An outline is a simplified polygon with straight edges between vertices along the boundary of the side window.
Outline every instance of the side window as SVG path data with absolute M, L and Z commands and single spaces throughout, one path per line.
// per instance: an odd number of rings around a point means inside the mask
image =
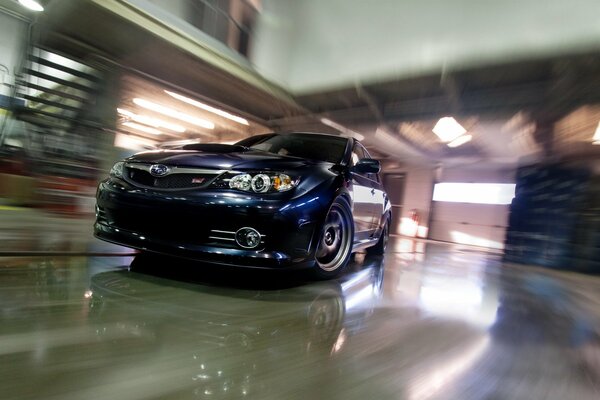
M 371 174 L 369 174 L 370 179 L 371 179 L 380 183 L 381 183 L 381 180 L 379 174 L 373 173 Z M 366 158 L 372 159 L 374 157 L 371 157 L 371 156 L 365 148 L 364 150 Z
M 370 159 L 372 158 L 368 152 L 364 147 L 363 145 L 359 144 L 359 148 L 362 150 L 363 156 L 360 158 L 366 158 Z
M 352 155 L 352 165 L 355 165 L 358 160 L 361 159 L 366 158 L 370 159 L 372 158 L 368 152 L 361 144 L 357 143 L 355 143 Z M 380 182 L 378 174 L 373 173 L 369 173 L 365 175 L 366 177 L 377 182 Z
M 361 145 L 355 142 L 352 152 L 351 158 L 352 156 L 351 165 L 353 166 L 357 164 L 358 160 L 359 160 L 366 157 L 365 156 L 364 150 Z

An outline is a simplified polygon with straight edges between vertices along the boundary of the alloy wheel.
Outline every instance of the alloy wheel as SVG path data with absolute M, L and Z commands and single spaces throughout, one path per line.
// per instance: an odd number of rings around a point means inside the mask
M 350 227 L 351 221 L 348 213 L 341 204 L 334 203 L 330 209 L 322 229 L 321 237 L 318 246 L 316 254 L 316 260 L 320 269 L 329 272 L 333 271 L 343 266 L 351 249 L 352 238 L 350 237 L 351 231 Z

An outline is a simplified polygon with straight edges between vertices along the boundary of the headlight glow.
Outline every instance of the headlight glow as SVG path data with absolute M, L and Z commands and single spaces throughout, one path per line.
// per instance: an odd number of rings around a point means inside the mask
M 255 175 L 252 179 L 251 186 L 253 191 L 257 193 L 264 193 L 268 191 L 271 187 L 271 180 L 268 175 L 262 174 L 257 174 L 259 175 Z
M 287 191 L 293 188 L 298 184 L 298 180 L 294 180 L 289 176 L 283 173 L 261 172 L 257 172 L 255 173 L 243 173 L 223 178 L 215 182 L 213 186 L 220 187 L 227 186 L 232 189 L 240 190 L 248 192 L 262 193 L 275 192 L 282 192 Z
M 244 190 L 242 191 L 247 191 L 251 190 L 252 176 L 248 174 L 240 174 L 242 175 L 237 175 L 232 178 L 229 182 L 229 187 L 233 189 Z
M 284 174 L 281 174 L 274 177 L 272 183 L 273 188 L 278 191 L 285 191 L 289 190 L 295 186 L 292 180 L 289 176 Z
M 124 177 L 123 176 L 123 172 L 124 162 L 118 162 L 114 164 L 110 171 L 110 176 L 120 178 Z

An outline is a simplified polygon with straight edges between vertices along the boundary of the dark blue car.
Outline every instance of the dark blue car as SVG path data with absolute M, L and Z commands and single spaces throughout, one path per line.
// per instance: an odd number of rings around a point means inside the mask
M 255 135 L 234 145 L 208 144 L 185 145 L 180 149 L 142 152 L 115 164 L 108 178 L 100 183 L 97 193 L 97 219 L 95 225 L 95 236 L 103 240 L 142 250 L 191 258 L 217 264 L 261 268 L 312 268 L 318 278 L 329 278 L 339 275 L 347 264 L 352 252 L 366 248 L 375 253 L 384 253 L 388 237 L 391 208 L 379 175 L 380 165 L 357 140 L 333 135 L 305 133 Z

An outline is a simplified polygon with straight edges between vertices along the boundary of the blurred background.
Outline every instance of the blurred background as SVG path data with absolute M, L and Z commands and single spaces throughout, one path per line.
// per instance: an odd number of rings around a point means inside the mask
M 315 131 L 354 136 L 363 142 L 373 157 L 382 160 L 384 182 L 393 204 L 393 233 L 399 236 L 468 245 L 503 253 L 507 261 L 589 272 L 600 272 L 600 26 L 600 3 L 593 0 L 551 1 L 453 1 L 251 0 L 0 0 L 0 233 L 3 252 L 43 250 L 90 251 L 95 189 L 115 161 L 141 150 L 174 147 L 193 142 L 231 143 L 254 134 L 272 131 Z M 415 241 L 399 242 L 399 246 L 414 246 Z
M 600 279 L 591 275 L 600 273 L 600 0 L 43 0 L 0 0 L 0 398 L 5 399 L 259 399 L 583 399 L 598 400 L 600 391 Z M 382 165 L 382 179 L 392 204 L 392 236 L 384 256 L 355 254 L 343 277 L 319 283 L 288 271 L 236 270 L 141 253 L 92 238 L 96 186 L 115 162 L 142 150 L 177 147 L 189 143 L 232 143 L 252 135 L 273 131 L 313 131 L 356 137 Z

